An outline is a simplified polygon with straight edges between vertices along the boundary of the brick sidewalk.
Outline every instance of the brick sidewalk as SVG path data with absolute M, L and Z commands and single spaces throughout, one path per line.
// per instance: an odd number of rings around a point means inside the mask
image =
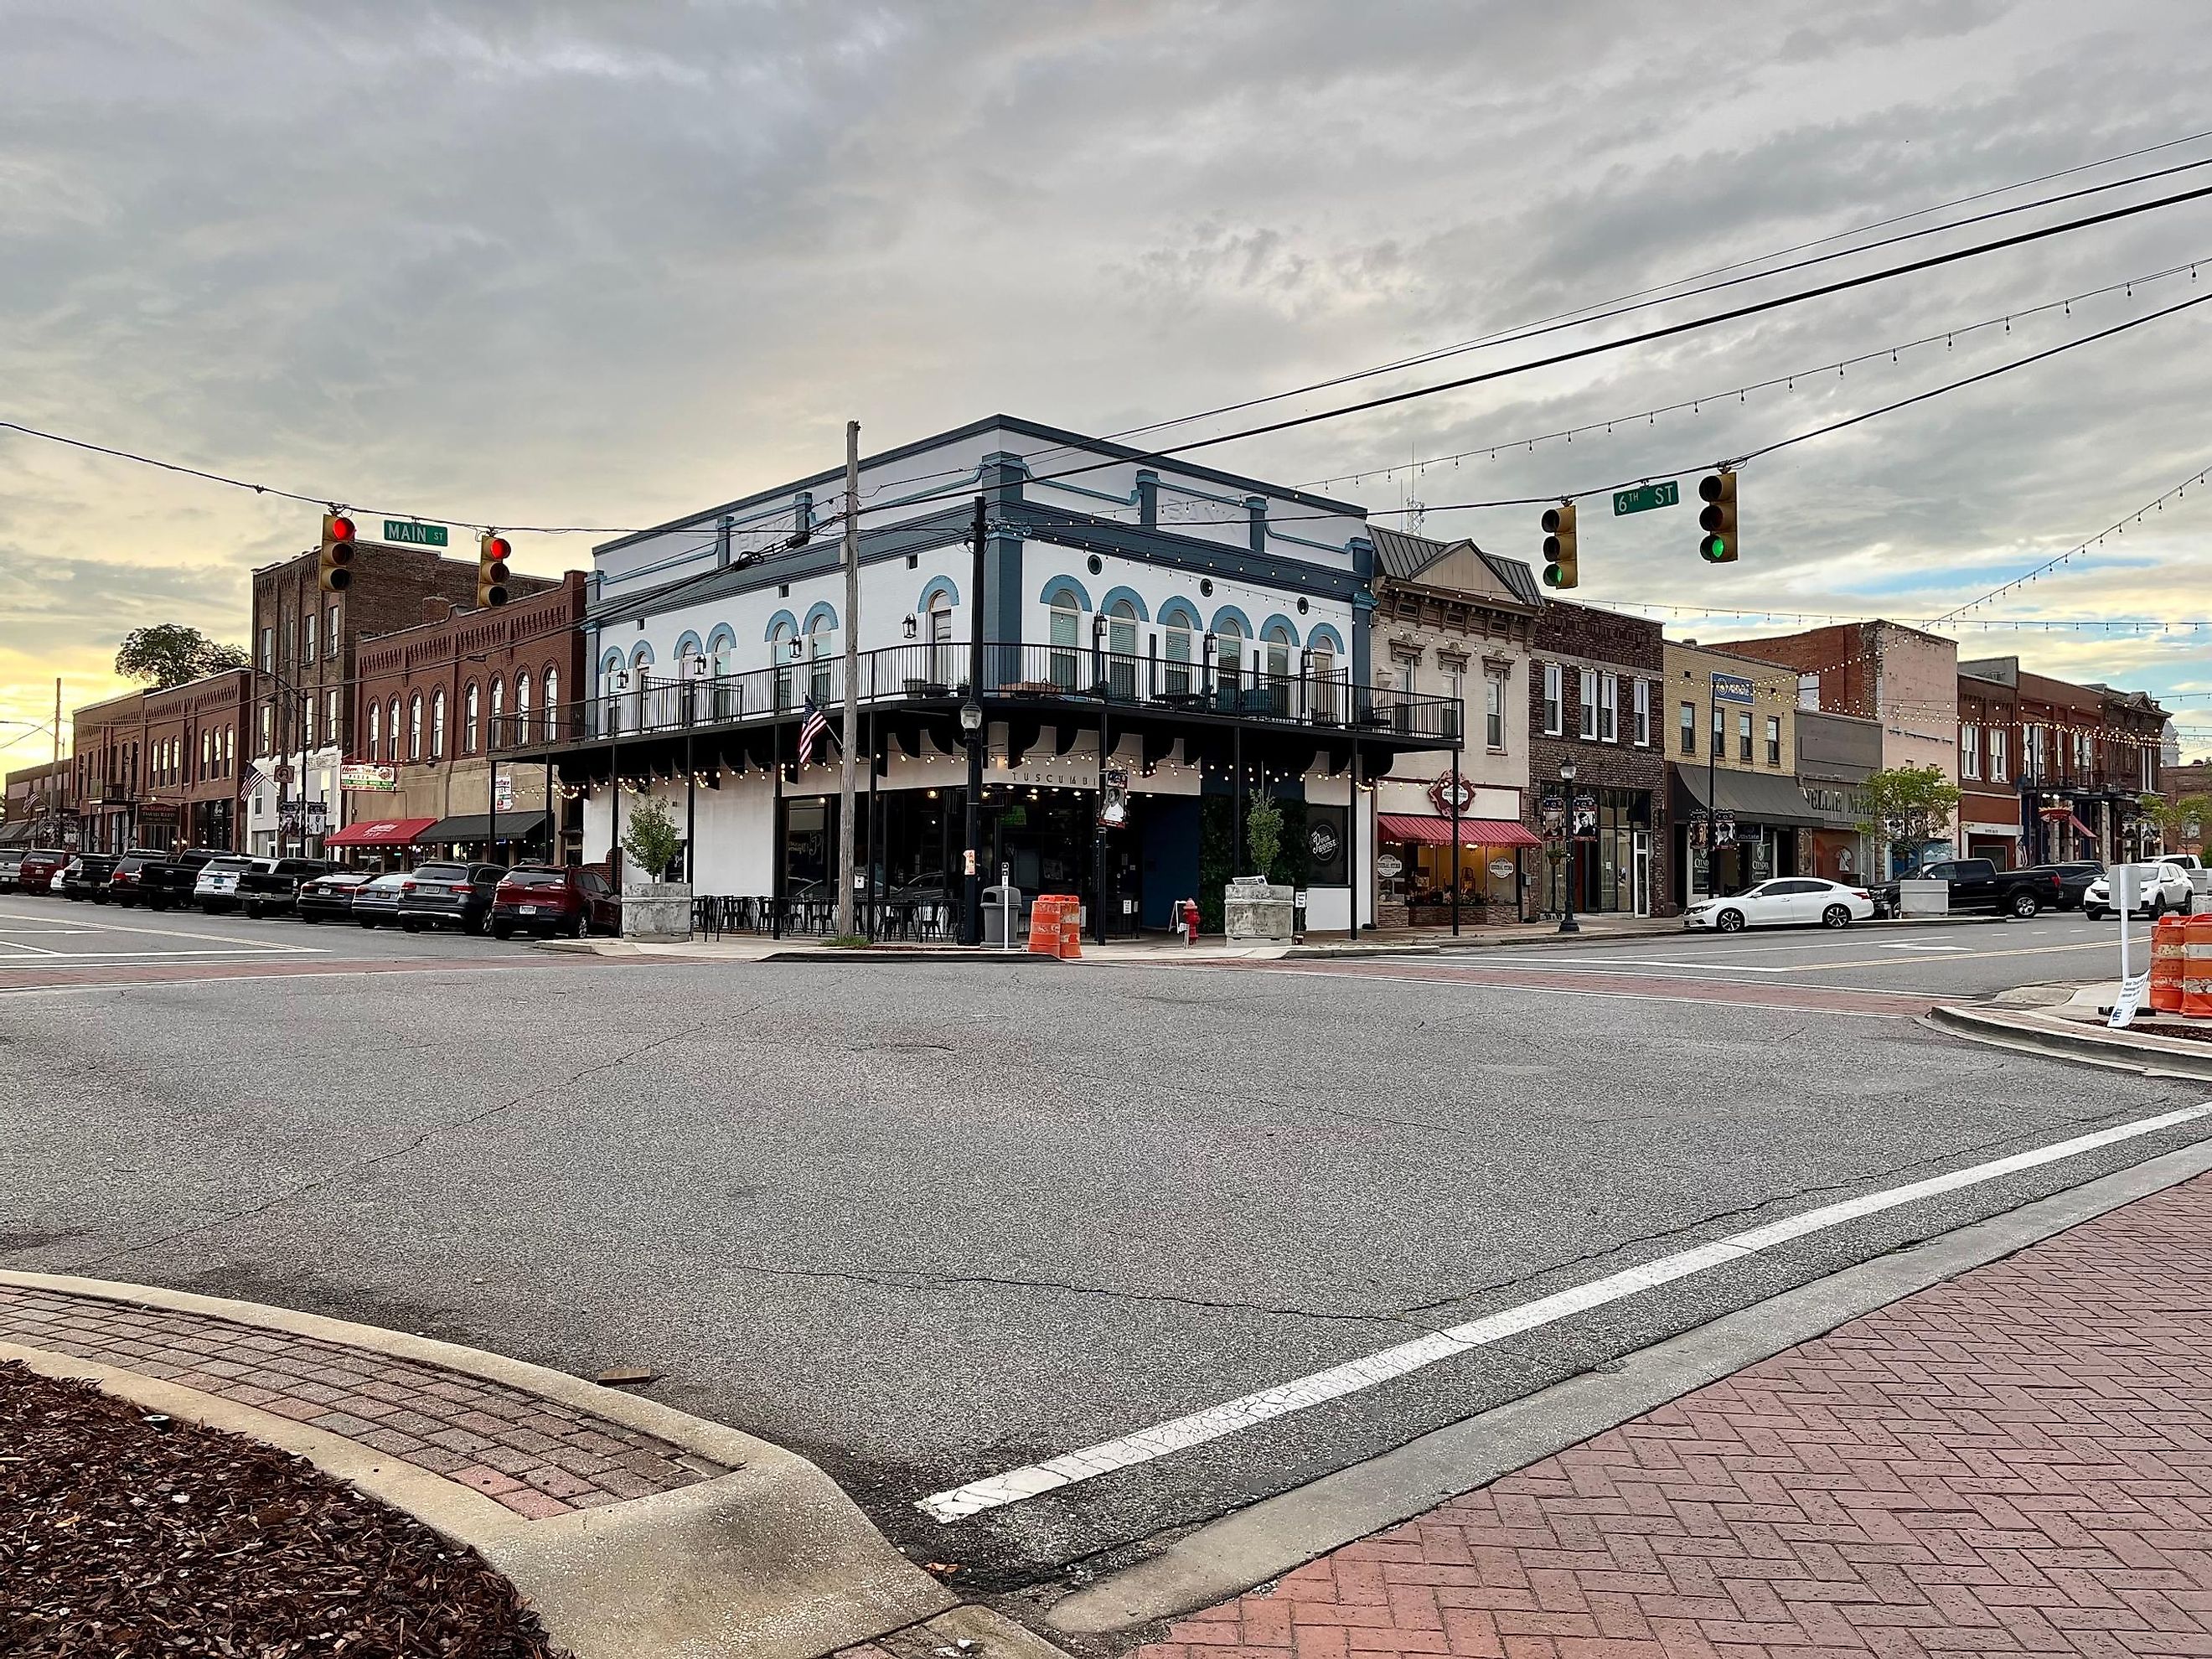
M 208 1316 L 0 1284 L 0 1340 L 161 1378 L 343 1437 L 484 1492 L 518 1514 L 534 1520 L 684 1487 L 726 1472 L 720 1466 L 646 1434 L 516 1389 L 434 1366 Z
M 2212 1656 L 2212 1176 L 2145 1199 L 1805 1344 L 1176 1626 L 1140 1659 L 1230 1659 L 1226 1653 L 1318 1659 L 1401 1653 L 1504 1659 L 1808 1659 L 1850 1655 Z

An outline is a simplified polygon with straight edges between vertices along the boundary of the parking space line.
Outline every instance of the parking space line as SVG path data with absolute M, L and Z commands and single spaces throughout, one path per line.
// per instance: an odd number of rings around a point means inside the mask
M 1743 1261 L 1788 1243 L 1930 1197 L 1960 1190 L 2212 1115 L 2212 1103 L 2205 1103 L 1823 1206 L 1690 1249 L 1127 1435 L 917 1499 L 915 1508 L 945 1524 L 1217 1440 L 1252 1426 L 1372 1389 L 1469 1352 L 1667 1284 Z
M 276 951 L 315 949 L 307 947 L 179 928 L 135 926 L 85 920 L 74 931 L 205 940 L 225 945 L 257 947 Z M 0 910 L 0 933 L 9 933 L 7 923 L 11 921 L 51 922 L 51 918 L 31 916 L 23 913 Z

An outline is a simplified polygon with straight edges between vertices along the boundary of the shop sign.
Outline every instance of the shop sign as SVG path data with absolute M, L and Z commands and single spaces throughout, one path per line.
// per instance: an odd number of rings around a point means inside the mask
M 511 773 L 502 773 L 497 777 L 492 792 L 494 810 L 500 813 L 508 813 L 515 810 L 515 798 L 514 779 Z
M 398 790 L 398 767 L 356 763 L 343 764 L 340 769 L 340 786 L 342 789 L 390 792 Z
M 1125 768 L 1108 767 L 1100 773 L 1099 808 L 1099 823 L 1104 828 L 1119 828 L 1127 823 L 1129 774 Z
M 1455 771 L 1432 781 L 1427 790 L 1428 798 L 1437 812 L 1447 817 L 1454 815 L 1454 802 L 1456 796 L 1457 813 L 1462 817 L 1468 812 L 1476 794 L 1473 786 Z
M 1404 867 L 1401 860 L 1394 854 L 1385 854 L 1379 856 L 1375 863 L 1377 875 L 1386 880 L 1394 879 L 1401 874 Z
M 1492 860 L 1488 866 L 1489 872 L 1492 877 L 1501 880 L 1512 878 L 1516 872 L 1516 866 L 1513 861 L 1501 859 Z

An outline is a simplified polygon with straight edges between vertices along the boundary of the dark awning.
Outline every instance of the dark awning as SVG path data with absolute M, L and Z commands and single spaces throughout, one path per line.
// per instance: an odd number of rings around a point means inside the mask
M 493 817 L 487 814 L 455 815 L 435 822 L 413 838 L 417 846 L 489 842 L 494 832 Z M 548 815 L 541 809 L 500 812 L 496 817 L 496 834 L 501 842 L 526 840 L 542 831 Z
M 28 819 L 9 823 L 0 823 L 0 846 L 27 845 L 31 840 L 33 825 Z
M 1718 811 L 1733 814 L 1740 822 L 1784 827 L 1821 828 L 1829 825 L 1830 819 L 1815 810 L 1792 778 L 1717 768 Z M 1709 773 L 1705 768 L 1677 767 L 1674 775 L 1696 810 L 1708 810 L 1711 805 L 1706 797 Z

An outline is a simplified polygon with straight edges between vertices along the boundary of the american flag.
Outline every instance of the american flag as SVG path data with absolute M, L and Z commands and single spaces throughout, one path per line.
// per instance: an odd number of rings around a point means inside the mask
M 798 745 L 798 763 L 802 767 L 809 763 L 816 742 L 827 734 L 830 729 L 826 716 L 810 696 L 805 700 L 803 722 L 800 729 Z

